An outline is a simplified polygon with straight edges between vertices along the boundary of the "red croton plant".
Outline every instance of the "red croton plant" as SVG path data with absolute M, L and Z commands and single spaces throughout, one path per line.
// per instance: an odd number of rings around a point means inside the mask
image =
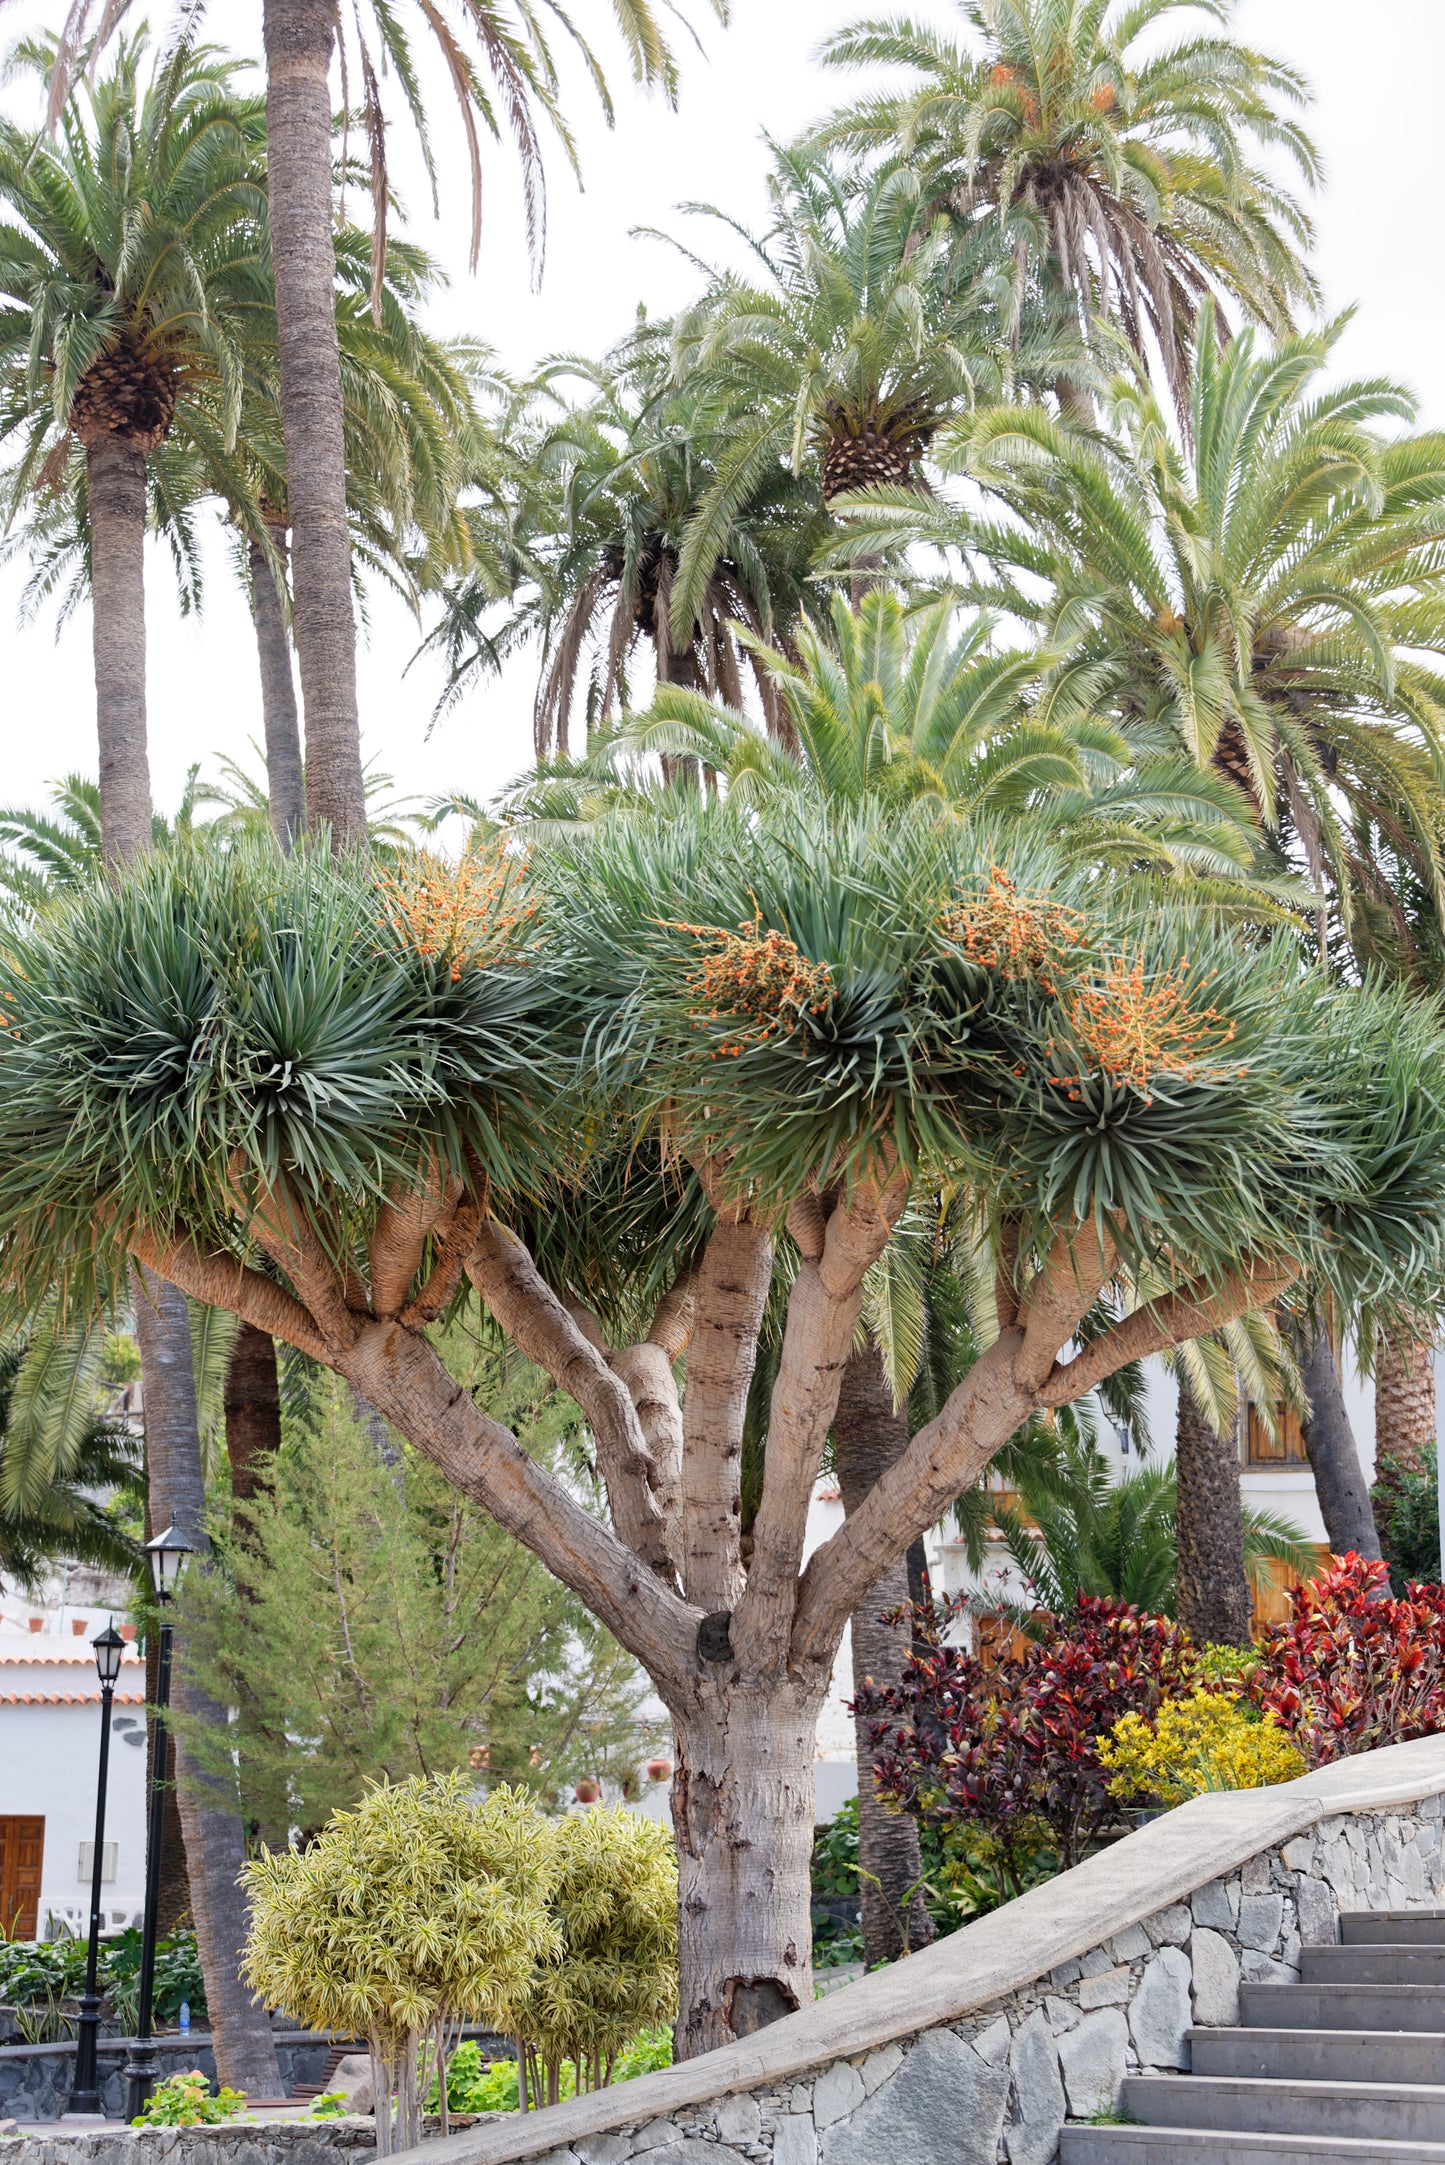
M 901 1685 L 883 1689 L 866 1680 L 854 1704 L 869 1725 L 877 1784 L 883 1797 L 918 1814 L 966 1817 L 996 1840 L 1006 1880 L 1015 1885 L 1040 1821 L 1048 1828 L 1062 1868 L 1068 1868 L 1119 1813 L 1097 1747 L 1127 1712 L 1150 1718 L 1165 1698 L 1189 1691 L 1195 1682 L 1186 1637 L 1175 1623 L 1108 1599 L 1080 1595 L 1073 1615 L 1041 1642 L 1023 1637 L 990 1659 L 948 1639 L 969 1608 L 965 1599 L 912 1609 L 914 1644 Z
M 1333 1560 L 1329 1569 L 1292 1591 L 1290 1619 L 1265 1644 L 1256 1695 L 1263 1709 L 1280 1723 L 1312 1765 L 1445 1729 L 1445 1585 L 1411 1583 L 1403 1597 L 1392 1596 L 1387 1564 L 1351 1553 Z

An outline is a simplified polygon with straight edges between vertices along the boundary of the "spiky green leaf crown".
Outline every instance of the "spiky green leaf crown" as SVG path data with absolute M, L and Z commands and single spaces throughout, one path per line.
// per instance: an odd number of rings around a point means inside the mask
M 646 1211 L 657 1215 L 658 1143 L 678 1166 L 679 1215 L 696 1234 L 688 1161 L 726 1159 L 729 1179 L 782 1212 L 802 1188 L 846 1182 L 895 1154 L 925 1179 L 967 1184 L 1039 1249 L 1060 1226 L 1107 1214 L 1130 1260 L 1168 1278 L 1214 1276 L 1261 1254 L 1294 1256 L 1347 1300 L 1428 1298 L 1440 1274 L 1445 1216 L 1445 1033 L 1429 1004 L 1326 984 L 1287 941 L 1265 946 L 1156 896 L 1146 909 L 1096 895 L 1086 875 L 950 820 L 884 811 L 757 818 L 707 809 L 567 841 L 539 864 L 474 875 L 461 932 L 370 870 L 304 854 L 284 866 L 263 848 L 158 857 L 122 884 L 96 883 L 14 943 L 0 970 L 0 1231 L 11 1276 L 35 1288 L 140 1223 L 235 1238 L 237 1197 L 285 1179 L 333 1250 L 357 1250 L 384 1189 L 438 1160 L 488 1187 L 496 1207 L 519 1216 L 577 1197 L 579 1224 L 614 1224 L 631 1154 L 647 1151 Z M 622 1268 L 656 1267 L 652 1234 Z

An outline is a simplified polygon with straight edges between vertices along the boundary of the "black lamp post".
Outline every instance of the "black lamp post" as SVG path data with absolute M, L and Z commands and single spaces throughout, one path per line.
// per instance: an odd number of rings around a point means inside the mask
M 161 1606 L 149 1800 L 142 1949 L 138 1986 L 136 2032 L 131 2055 L 123 2071 L 126 2087 L 125 2117 L 130 2121 L 144 2110 L 155 2079 L 157 2052 L 152 2033 L 153 1994 L 161 1859 L 165 1810 L 167 1745 L 166 1711 L 169 1703 L 173 1629 L 165 1613 L 192 1547 L 171 1526 L 146 1545 L 156 1596 Z
M 102 1729 L 99 1763 L 86 1978 L 78 2019 L 75 2070 L 69 2105 L 70 2115 L 100 2116 L 101 2111 L 97 2059 L 100 1996 L 97 1989 L 98 1945 L 101 1923 L 105 1820 L 112 1699 L 126 1644 L 112 1624 L 92 1641 L 102 1694 Z

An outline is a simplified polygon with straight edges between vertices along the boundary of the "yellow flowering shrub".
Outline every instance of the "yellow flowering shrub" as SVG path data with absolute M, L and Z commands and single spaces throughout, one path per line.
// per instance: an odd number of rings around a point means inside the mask
M 1284 1732 L 1269 1719 L 1252 1718 L 1236 1699 L 1218 1691 L 1198 1690 L 1187 1698 L 1163 1702 L 1152 1722 L 1132 1713 L 1124 1715 L 1098 1747 L 1100 1762 L 1113 1773 L 1109 1791 L 1119 1799 L 1152 1795 L 1168 1807 L 1200 1793 L 1270 1786 L 1296 1778 L 1306 1770 L 1306 1763 Z

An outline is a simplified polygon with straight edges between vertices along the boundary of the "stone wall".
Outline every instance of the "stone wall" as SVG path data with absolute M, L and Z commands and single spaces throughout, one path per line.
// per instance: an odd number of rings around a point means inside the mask
M 162 2165 L 163 2159 L 170 2165 L 367 2165 L 375 2155 L 372 2123 L 352 2119 L 309 2123 L 255 2122 L 182 2129 L 168 2128 L 31 2136 L 0 2142 L 0 2153 L 10 2165 Z
M 0 2047 L 0 2118 L 13 2118 L 18 2122 L 55 2120 L 66 2110 L 74 2068 L 74 2041 L 56 2044 Z M 274 2043 L 286 2093 L 297 2085 L 320 2082 L 331 2042 L 329 2036 L 305 2032 L 277 2033 Z M 159 2042 L 157 2065 L 160 2079 L 198 2067 L 215 2081 L 214 2057 L 208 2033 L 199 2032 L 184 2043 L 171 2036 Z M 130 2055 L 130 2040 L 101 2038 L 97 2051 L 103 2110 L 112 2117 L 121 2117 L 124 2105 L 122 2070 Z
M 1301 1945 L 1334 1943 L 1340 1909 L 1436 1904 L 1445 1896 L 1441 1799 L 1435 1796 L 1410 1813 L 1332 1818 L 1125 1929 L 1032 1984 L 962 2020 L 830 2065 L 807 2081 L 735 2095 L 649 2122 L 620 2127 L 548 2152 L 543 2165 L 841 2165 L 924 2164 L 946 2154 L 950 2165 L 1052 2165 L 1063 2123 L 1115 2108 L 1125 2073 L 1188 2069 L 1188 2027 L 1235 2024 L 1240 1982 L 1297 1981 Z
M 1052 2165 L 1063 2123 L 1113 2107 L 1126 2072 L 1187 2066 L 1189 2026 L 1234 2023 L 1241 1983 L 1296 1979 L 1301 1946 L 1335 1940 L 1340 1910 L 1445 1904 L 1445 1735 L 1358 1755 L 1270 1790 L 1203 1796 L 1160 1816 L 1113 1846 L 945 1940 L 729 2046 L 635 2082 L 427 2145 L 426 2165 L 861 2165 Z

